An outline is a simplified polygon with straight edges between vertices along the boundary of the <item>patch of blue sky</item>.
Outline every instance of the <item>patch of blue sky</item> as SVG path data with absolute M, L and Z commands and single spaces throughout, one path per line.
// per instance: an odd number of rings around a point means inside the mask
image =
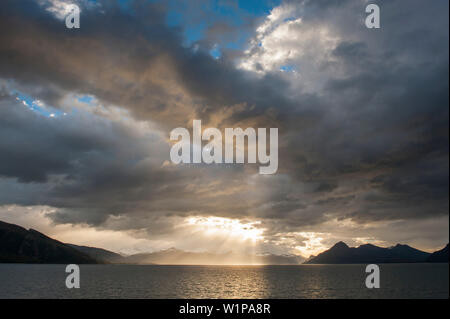
M 296 70 L 294 65 L 283 65 L 280 67 L 280 71 L 287 72 L 295 72 Z
M 252 33 L 245 29 L 246 30 L 241 30 L 234 40 L 235 41 L 230 41 L 224 44 L 224 47 L 228 49 L 239 50 L 240 50 L 245 47 L 248 43 L 249 38 L 252 36 Z
M 220 58 L 222 54 L 218 45 L 215 45 L 209 52 L 212 57 L 216 59 L 219 59 Z
M 246 33 L 245 31 L 238 35 L 238 36 L 234 41 L 230 41 L 223 43 L 219 45 L 219 44 L 214 45 L 212 49 L 208 52 L 213 58 L 218 59 L 222 56 L 222 50 L 241 50 L 247 45 L 248 39 L 249 39 L 251 35 L 247 32 Z
M 95 98 L 93 96 L 89 95 L 80 95 L 82 96 L 78 96 L 77 99 L 78 101 L 89 105 L 92 106 L 94 105 Z
M 118 5 L 120 9 L 129 14 L 134 15 L 135 13 L 135 4 L 139 4 L 143 2 L 150 3 L 162 2 L 160 1 L 162 0 L 116 0 Z M 97 1 L 95 0 L 90 0 L 93 1 Z
M 292 16 L 294 17 L 289 17 L 284 19 L 283 21 L 286 22 L 293 21 L 297 20 L 297 17 Z
M 281 1 L 282 0 L 238 0 L 238 6 L 247 12 L 256 16 L 264 16 L 268 15 L 273 8 L 280 5 Z
M 43 102 L 28 95 L 16 90 L 12 90 L 11 93 L 16 96 L 16 99 L 26 106 L 31 110 L 36 113 L 43 116 L 50 117 L 55 117 L 62 116 L 66 114 L 62 111 L 53 107 L 45 105 L 44 104 Z
M 169 10 L 167 13 L 166 18 L 166 22 L 169 27 L 174 27 L 181 26 L 183 22 L 183 14 L 180 12 L 176 10 Z
M 188 47 L 204 38 L 207 28 L 216 22 L 221 21 L 237 27 L 241 26 L 247 22 L 249 17 L 260 17 L 267 16 L 274 7 L 279 6 L 282 0 L 242 0 L 232 1 L 214 0 L 194 1 L 190 2 L 185 0 L 144 0 L 150 2 L 162 3 L 167 7 L 166 20 L 166 24 L 171 27 L 180 27 L 183 29 L 184 45 Z M 247 31 L 247 34 L 239 35 L 239 40 L 232 45 L 229 43 L 220 43 L 221 47 L 231 47 L 234 49 L 242 49 L 250 35 Z M 116 0 L 121 9 L 133 14 L 133 3 L 140 0 Z M 95 3 L 97 0 L 88 0 Z
M 183 36 L 184 34 L 184 45 L 188 47 L 192 45 L 194 43 L 203 39 L 204 35 L 204 33 L 207 27 L 206 23 L 199 23 L 201 24 L 187 25 L 184 28 Z
M 170 27 L 179 27 L 183 30 L 184 46 L 189 47 L 194 43 L 200 40 L 204 37 L 204 32 L 207 27 L 206 21 L 202 21 L 195 23 L 189 22 L 190 18 L 186 13 L 187 9 L 187 3 L 180 3 L 177 1 L 169 1 L 168 5 L 168 9 L 165 20 L 167 25 Z
M 131 4 L 135 1 L 131 0 L 117 0 L 117 2 L 119 6 L 121 9 L 126 11 L 131 9 Z
M 267 16 L 274 7 L 279 5 L 282 0 L 240 0 L 236 2 L 228 2 L 221 0 L 214 0 L 201 2 L 198 8 L 192 9 L 193 4 L 185 1 L 177 0 L 167 0 L 168 9 L 166 17 L 166 22 L 169 27 L 179 27 L 183 30 L 184 44 L 188 48 L 195 43 L 204 39 L 207 29 L 216 23 L 220 22 L 225 23 L 236 28 L 236 36 L 234 41 L 225 40 L 222 44 L 218 38 L 218 43 L 219 47 L 240 50 L 244 48 L 252 34 L 244 29 L 238 28 L 244 26 L 251 18 Z M 212 56 L 217 57 L 217 52 Z

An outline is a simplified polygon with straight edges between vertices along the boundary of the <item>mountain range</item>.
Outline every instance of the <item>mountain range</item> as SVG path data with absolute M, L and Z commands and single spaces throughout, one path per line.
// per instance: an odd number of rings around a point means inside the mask
M 225 253 L 187 252 L 173 248 L 151 253 L 136 254 L 128 256 L 124 256 L 101 248 L 82 246 L 60 242 L 44 235 L 33 229 L 28 230 L 22 227 L 0 221 L 0 263 L 59 263 L 66 264 L 73 263 L 77 264 L 96 263 L 141 264 L 214 264 L 218 265 L 237 264 L 298 264 L 304 261 L 304 257 L 293 255 L 282 255 L 266 254 L 262 255 L 240 254 L 231 252 Z
M 313 264 L 398 263 L 449 262 L 448 245 L 442 249 L 433 253 L 425 252 L 406 245 L 397 244 L 396 246 L 385 248 L 369 244 L 362 245 L 358 247 L 350 247 L 343 242 L 339 242 L 329 249 L 316 256 L 312 256 L 306 261 L 302 256 L 294 255 L 279 255 L 271 254 L 255 255 L 230 252 L 225 253 L 189 252 L 173 248 L 150 253 L 144 253 L 125 256 L 100 248 L 75 245 L 61 242 L 53 239 L 33 229 L 28 230 L 20 226 L 0 221 L 0 263 L 40 263 L 83 264 L 104 263 L 127 264 L 181 264 L 188 265 L 201 264 L 218 265 L 245 264 L 282 265 Z
M 432 254 L 414 248 L 407 245 L 398 244 L 392 247 L 385 248 L 369 244 L 362 245 L 358 247 L 350 247 L 343 242 L 338 242 L 332 247 L 316 256 L 311 257 L 304 263 L 309 264 L 348 264 L 391 263 L 409 263 L 432 262 L 448 262 L 449 258 L 448 253 L 448 245 L 443 249 Z
M 137 254 L 122 258 L 120 262 L 122 263 L 141 264 L 170 264 L 199 265 L 203 264 L 214 265 L 232 265 L 239 264 L 243 265 L 247 264 L 270 265 L 294 265 L 299 264 L 304 261 L 303 257 L 295 255 L 279 255 L 269 254 L 257 255 L 237 253 L 232 252 L 224 253 L 192 252 L 188 252 L 174 248 L 171 248 L 166 250 L 150 253 Z

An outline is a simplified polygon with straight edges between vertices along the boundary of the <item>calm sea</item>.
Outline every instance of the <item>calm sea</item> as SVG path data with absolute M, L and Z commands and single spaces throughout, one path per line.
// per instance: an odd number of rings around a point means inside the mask
M 310 265 L 288 266 L 182 266 L 140 265 L 81 265 L 81 289 L 67 289 L 65 285 L 65 265 L 46 265 L 0 264 L 0 298 L 449 298 L 449 264 L 390 264 L 380 265 L 381 289 L 366 289 L 365 284 L 365 265 Z

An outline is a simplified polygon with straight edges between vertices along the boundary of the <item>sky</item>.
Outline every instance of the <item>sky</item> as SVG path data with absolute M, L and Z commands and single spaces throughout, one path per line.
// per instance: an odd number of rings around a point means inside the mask
M 365 24 L 367 0 L 231 1 L 35 0 L 4 0 L 0 2 L 0 220 L 34 228 L 63 242 L 100 247 L 126 254 L 156 251 L 173 247 L 189 251 L 274 253 L 311 256 L 342 240 L 351 246 L 370 243 L 386 247 L 401 243 L 429 251 L 440 249 L 449 241 L 449 31 L 448 0 L 379 0 L 381 29 L 367 29 Z M 276 175 L 260 175 L 255 164 L 171 164 L 169 131 L 177 127 L 192 128 L 193 119 L 202 119 L 202 127 L 279 128 L 279 166 Z M 67 29 L 64 22 L 70 2 L 81 8 L 80 29 Z

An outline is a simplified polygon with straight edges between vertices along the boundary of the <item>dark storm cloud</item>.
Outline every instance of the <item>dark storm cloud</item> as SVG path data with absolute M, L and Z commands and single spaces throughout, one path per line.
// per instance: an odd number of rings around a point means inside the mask
M 99 226 L 111 216 L 127 215 L 132 221 L 118 227 L 142 228 L 162 232 L 161 224 L 154 221 L 165 216 L 186 216 L 190 213 L 233 215 L 227 211 L 237 212 L 237 217 L 247 214 L 252 204 L 245 200 L 246 193 L 239 194 L 232 189 L 240 187 L 239 169 L 230 169 L 225 172 L 212 168 L 215 173 L 210 177 L 211 170 L 201 167 L 186 169 L 182 167 L 163 166 L 169 152 L 169 145 L 157 134 L 143 133 L 135 128 L 138 123 L 131 120 L 124 122 L 108 120 L 102 117 L 80 111 L 52 118 L 35 113 L 11 96 L 3 93 L 0 102 L 0 159 L 1 165 L 0 204 L 37 205 L 48 205 L 59 209 L 50 216 L 56 223 L 86 223 Z M 221 191 L 230 192 L 216 198 L 216 193 Z
M 400 1 L 382 2 L 383 27 L 375 32 L 359 27 L 354 20 L 343 21 L 354 8 L 364 8 L 355 0 L 347 6 L 317 13 L 329 17 L 324 23 L 331 23 L 343 38 L 332 52 L 336 60 L 330 65 L 324 64 L 324 68 L 344 67 L 346 71 L 344 75 L 330 71 L 323 95 L 329 111 L 315 127 L 292 135 L 290 142 L 294 161 L 292 171 L 296 167 L 300 179 L 337 178 L 341 180 L 353 180 L 361 184 L 362 204 L 358 205 L 358 213 L 347 212 L 346 216 L 361 222 L 386 219 L 417 218 L 436 215 L 448 215 L 448 16 L 444 7 L 448 8 L 448 2 L 437 1 L 425 9 L 420 1 L 410 2 L 405 9 Z M 370 184 L 366 190 L 366 180 L 380 172 L 389 177 L 391 188 L 386 184 L 374 194 Z M 408 19 L 398 20 L 402 12 L 408 14 Z M 356 38 L 360 41 L 349 41 L 344 38 Z M 318 19 L 305 14 L 305 19 Z M 436 17 L 430 22 L 429 16 Z
M 33 1 L 2 1 L 2 21 L 1 36 L 2 52 L 0 69 L 4 77 L 10 77 L 25 83 L 39 83 L 46 86 L 55 86 L 54 93 L 59 90 L 61 96 L 70 91 L 95 94 L 107 101 L 121 105 L 126 104 L 138 116 L 148 117 L 152 111 L 155 117 L 165 111 L 168 94 L 182 94 L 182 92 L 166 92 L 165 86 L 173 83 L 170 77 L 175 76 L 169 67 L 173 62 L 172 53 L 180 49 L 180 39 L 176 33 L 170 31 L 162 25 L 163 14 L 156 5 L 150 10 L 146 7 L 136 8 L 136 19 L 129 15 L 121 14 L 120 8 L 111 1 L 103 3 L 103 9 L 109 14 L 101 14 L 97 11 L 83 10 L 83 28 L 69 31 L 65 28 L 64 23 L 45 11 Z M 13 34 L 7 30 L 14 30 Z
M 177 179 L 176 175 L 170 172 L 159 170 L 158 166 L 145 161 L 149 157 L 157 157 L 169 150 L 167 144 L 155 137 L 141 136 L 125 125 L 110 122 L 97 116 L 76 115 L 72 114 L 58 118 L 45 117 L 32 111 L 11 97 L 3 96 L 0 102 L 0 137 L 0 158 L 1 164 L 0 175 L 11 178 L 16 177 L 18 183 L 24 183 L 35 193 L 19 200 L 9 192 L 14 192 L 14 188 L 2 191 L 1 204 L 48 205 L 56 207 L 86 209 L 90 211 L 100 210 L 107 217 L 106 210 L 118 207 L 111 212 L 122 213 L 121 205 L 131 205 L 126 201 L 122 201 L 122 197 L 130 196 L 129 203 L 136 199 L 132 196 L 143 187 L 149 193 L 158 193 L 158 188 Z
M 298 6 L 303 25 L 289 27 L 301 36 L 310 27 L 329 26 L 337 42 L 332 49 L 319 47 L 315 53 L 319 57 L 328 49 L 326 57 L 318 61 L 316 71 L 319 84 L 307 88 L 308 79 L 290 78 L 272 70 L 257 75 L 237 68 L 230 55 L 216 60 L 207 53 L 216 38 L 232 37 L 237 30 L 222 21 L 212 25 L 204 42 L 198 41 L 198 48 L 183 46 L 182 30 L 165 26 L 165 7 L 160 4 L 146 5 L 138 1 L 130 12 L 121 10 L 113 1 L 101 2 L 101 8 L 83 8 L 80 30 L 66 30 L 64 23 L 33 1 L 6 1 L 0 3 L 0 75 L 31 95 L 57 107 L 68 93 L 92 94 L 106 105 L 111 104 L 129 110 L 137 121 L 155 121 L 166 135 L 174 126 L 187 126 L 194 117 L 221 128 L 227 126 L 280 127 L 280 164 L 278 175 L 267 178 L 253 177 L 254 169 L 245 166 L 227 167 L 162 167 L 168 156 L 168 145 L 160 141 L 155 152 L 148 148 L 147 141 L 132 130 L 133 122 L 121 128 L 100 118 L 79 119 L 70 126 L 66 120 L 52 121 L 19 108 L 5 96 L 1 102 L 0 116 L 0 175 L 5 177 L 1 202 L 29 205 L 45 204 L 61 209 L 52 216 L 56 222 L 75 222 L 101 225 L 111 215 L 129 215 L 135 219 L 119 227 L 157 229 L 156 218 L 163 216 L 214 215 L 240 218 L 251 217 L 264 219 L 268 235 L 279 230 L 292 231 L 334 219 L 351 219 L 359 223 L 387 220 L 406 220 L 448 215 L 448 1 L 382 2 L 382 29 L 370 31 L 363 26 L 365 1 L 320 1 L 288 2 L 291 6 Z M 289 62 L 298 63 L 300 76 L 307 59 Z M 251 53 L 262 51 L 266 48 L 252 48 Z
M 239 103 L 247 103 L 248 107 L 256 106 L 249 115 L 243 109 L 241 117 L 246 118 L 264 113 L 268 108 L 290 104 L 280 91 L 287 84 L 278 78 L 270 77 L 256 82 L 250 76 L 234 69 L 230 61 L 217 62 L 205 51 L 182 47 L 181 33 L 176 29 L 169 29 L 164 23 L 164 9 L 158 5 L 143 5 L 142 1 L 136 3 L 132 14 L 127 14 L 111 1 L 102 6 L 103 14 L 87 9 L 82 12 L 83 28 L 67 31 L 63 23 L 41 9 L 32 1 L 3 2 L 2 19 L 0 69 L 4 77 L 13 77 L 26 83 L 33 82 L 45 83 L 59 87 L 63 95 L 67 90 L 93 94 L 111 103 L 127 107 L 137 118 L 160 119 L 172 126 L 185 124 L 185 118 L 197 113 L 206 121 L 211 113 L 220 108 Z M 5 30 L 14 30 L 13 34 Z

